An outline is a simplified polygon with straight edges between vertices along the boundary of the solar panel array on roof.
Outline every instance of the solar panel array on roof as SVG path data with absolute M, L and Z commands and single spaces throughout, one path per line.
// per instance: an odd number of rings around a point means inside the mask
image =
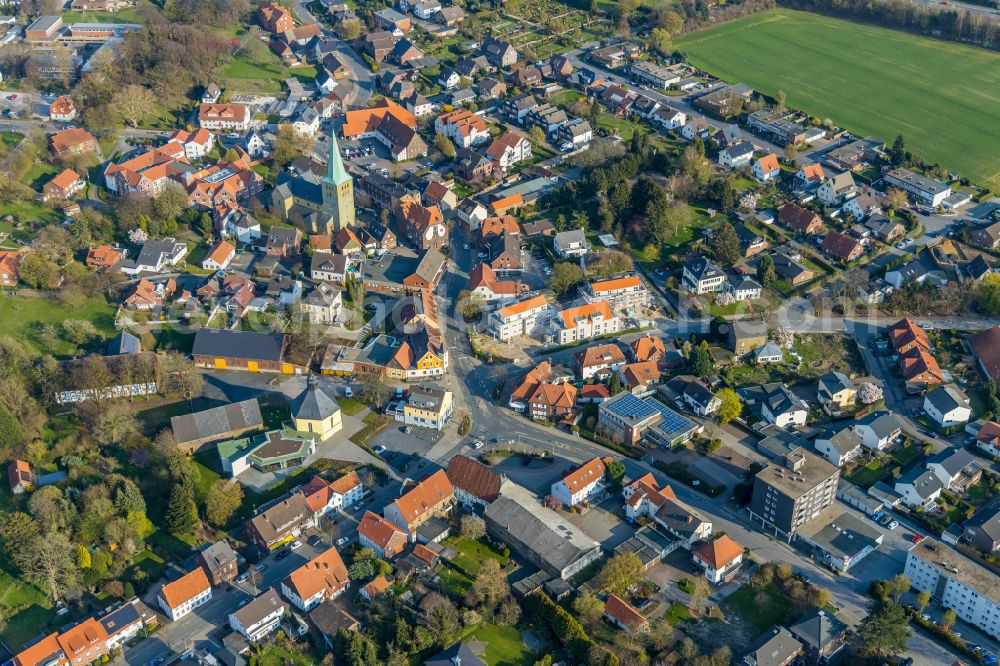
M 664 419 L 656 426 L 661 429 L 671 433 L 681 432 L 690 429 L 694 424 L 687 418 L 679 414 L 667 406 L 655 400 L 651 400 Z
M 638 419 L 642 420 L 656 413 L 658 409 L 653 403 L 657 401 L 645 401 L 633 395 L 629 394 L 616 401 L 609 406 L 610 410 L 617 415 L 624 417 Z

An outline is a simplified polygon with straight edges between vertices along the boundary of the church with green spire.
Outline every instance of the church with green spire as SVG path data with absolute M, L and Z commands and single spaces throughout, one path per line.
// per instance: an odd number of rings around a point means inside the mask
M 346 169 L 340 152 L 335 130 L 330 128 L 330 148 L 325 175 L 320 178 L 319 173 L 307 171 L 298 175 L 285 171 L 278 176 L 271 197 L 271 209 L 281 220 L 301 226 L 309 234 L 334 234 L 344 227 L 352 226 L 355 221 L 355 208 L 353 179 Z
M 323 211 L 332 217 L 334 231 L 338 231 L 344 227 L 353 226 L 355 219 L 355 209 L 353 179 L 346 171 L 339 148 L 335 130 L 331 126 L 330 137 L 330 150 L 328 158 L 326 175 L 321 181 L 321 187 Z

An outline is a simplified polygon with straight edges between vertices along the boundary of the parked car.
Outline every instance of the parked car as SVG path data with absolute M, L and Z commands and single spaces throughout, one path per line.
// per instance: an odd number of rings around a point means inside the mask
M 290 545 L 290 550 L 296 550 L 302 547 L 302 542 L 299 540 L 294 540 Z
M 350 537 L 346 536 L 340 538 L 335 542 L 338 547 L 346 544 L 350 541 Z
M 281 561 L 291 555 L 292 551 L 289 549 L 283 549 L 277 553 L 276 558 L 277 561 Z
M 479 449 L 483 447 L 484 443 L 480 440 L 476 440 L 473 445 L 474 450 L 475 449 Z
M 268 568 L 266 564 L 258 564 L 256 568 L 256 572 L 261 574 L 265 572 Z
M 373 448 L 374 452 L 379 455 L 383 454 L 386 450 L 385 446 L 379 445 L 378 445 Z
M 898 521 L 893 520 L 889 523 L 888 528 L 891 530 L 895 530 L 899 525 Z
M 235 582 L 240 584 L 247 581 L 249 578 L 249 573 L 245 572 L 236 577 Z

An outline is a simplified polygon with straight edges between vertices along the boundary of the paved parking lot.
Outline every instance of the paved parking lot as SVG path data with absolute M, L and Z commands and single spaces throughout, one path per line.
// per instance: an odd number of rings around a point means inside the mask
M 494 466 L 495 470 L 504 475 L 513 482 L 523 486 L 541 497 L 550 494 L 551 484 L 563 475 L 565 471 L 572 468 L 574 464 L 564 459 L 558 458 L 551 462 L 546 462 L 530 457 L 528 464 L 524 464 L 525 458 L 521 456 L 513 456 Z
M 606 495 L 600 503 L 581 513 L 575 513 L 559 510 L 562 516 L 594 540 L 600 542 L 605 551 L 609 552 L 635 534 L 635 528 L 629 525 L 614 512 L 621 502 L 620 495 Z
M 409 433 L 404 432 L 405 427 L 402 422 L 394 421 L 370 441 L 372 446 L 383 446 L 389 451 L 404 454 L 425 455 L 443 435 L 443 431 L 434 430 L 412 426 Z

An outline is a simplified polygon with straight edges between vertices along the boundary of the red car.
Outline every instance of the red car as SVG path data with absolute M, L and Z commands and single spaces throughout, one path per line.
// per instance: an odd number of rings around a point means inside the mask
M 922 540 L 922 536 L 918 534 L 914 534 L 911 538 L 911 541 L 915 544 L 919 543 Z

